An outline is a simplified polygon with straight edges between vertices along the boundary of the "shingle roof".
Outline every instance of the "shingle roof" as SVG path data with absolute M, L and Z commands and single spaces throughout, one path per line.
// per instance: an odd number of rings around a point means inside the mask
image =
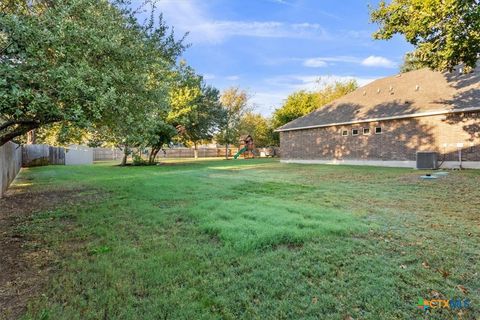
M 285 131 L 347 123 L 356 122 L 361 122 L 366 120 L 396 117 L 403 117 L 427 114 L 432 112 L 455 111 L 480 107 L 480 66 L 472 72 L 467 74 L 456 71 L 449 73 L 436 72 L 426 68 L 376 80 L 318 109 L 307 115 L 292 121 L 277 129 L 277 131 Z

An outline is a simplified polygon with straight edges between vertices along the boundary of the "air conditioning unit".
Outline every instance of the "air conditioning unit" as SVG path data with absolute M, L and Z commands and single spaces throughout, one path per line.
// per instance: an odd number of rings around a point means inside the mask
M 436 152 L 426 151 L 418 151 L 416 154 L 416 169 L 437 169 L 437 154 Z

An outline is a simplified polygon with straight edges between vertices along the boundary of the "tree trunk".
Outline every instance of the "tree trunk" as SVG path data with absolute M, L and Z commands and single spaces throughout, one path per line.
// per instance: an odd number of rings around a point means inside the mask
M 36 120 L 21 120 L 9 121 L 2 123 L 0 121 L 0 146 L 2 146 L 6 143 L 22 135 L 26 134 L 30 131 L 34 130 L 44 125 L 60 121 L 60 119 L 55 119 L 40 123 L 40 121 Z M 16 128 L 12 130 L 7 130 L 8 128 L 16 125 Z M 8 133 L 1 133 L 6 130 Z
M 196 142 L 194 142 L 194 158 L 197 159 L 198 159 L 198 147 Z
M 129 150 L 127 146 L 124 147 L 124 152 L 121 164 L 121 166 L 125 166 L 127 163 L 127 161 Z
M 150 152 L 149 158 L 148 162 L 149 160 L 149 164 L 153 164 L 153 160 L 154 148 L 152 148 Z
M 161 149 L 158 149 L 154 152 L 153 157 L 153 163 L 155 163 L 156 159 L 156 158 L 158 154 Z
M 160 150 L 161 149 L 153 148 L 152 148 L 149 158 L 149 164 L 154 164 L 155 162 L 156 157 L 158 153 Z
M 0 146 L 4 146 L 3 145 L 17 137 L 27 133 L 28 132 L 39 127 L 38 125 L 22 125 L 12 131 L 4 134 L 0 134 Z M 9 126 L 3 125 L 2 124 L 0 129 L 2 130 L 8 127 Z
M 225 151 L 225 159 L 228 160 L 228 150 L 229 142 L 228 144 L 229 136 L 229 117 L 227 114 L 227 123 L 225 131 L 226 144 Z
M 31 145 L 32 144 L 36 144 L 36 130 L 34 129 L 35 130 L 30 130 L 27 134 L 27 144 Z

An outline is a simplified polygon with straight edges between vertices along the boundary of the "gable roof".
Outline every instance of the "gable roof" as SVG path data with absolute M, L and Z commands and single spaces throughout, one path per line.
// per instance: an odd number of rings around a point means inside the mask
M 294 120 L 277 129 L 276 131 L 289 131 L 320 127 L 376 121 L 401 118 L 408 118 L 473 110 L 480 110 L 480 65 L 473 72 L 466 74 L 456 71 L 449 73 L 443 73 L 426 68 L 376 80 L 304 116 Z

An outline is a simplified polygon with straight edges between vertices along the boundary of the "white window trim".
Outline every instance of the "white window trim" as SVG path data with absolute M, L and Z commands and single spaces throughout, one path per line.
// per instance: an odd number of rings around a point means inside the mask
M 341 135 L 344 136 L 348 136 L 348 130 L 341 130 Z M 344 134 L 345 133 L 347 134 Z
M 375 127 L 375 134 L 382 134 L 383 132 L 383 128 L 381 127 Z M 380 130 L 380 132 L 377 132 L 377 128 L 381 129 Z
M 359 135 L 359 129 L 352 129 L 352 136 L 356 136 Z M 354 130 L 357 130 L 357 132 L 355 135 Z
M 371 133 L 371 129 L 369 128 L 362 128 L 362 131 L 363 135 L 370 135 Z M 368 133 L 365 133 L 365 130 L 368 130 Z

